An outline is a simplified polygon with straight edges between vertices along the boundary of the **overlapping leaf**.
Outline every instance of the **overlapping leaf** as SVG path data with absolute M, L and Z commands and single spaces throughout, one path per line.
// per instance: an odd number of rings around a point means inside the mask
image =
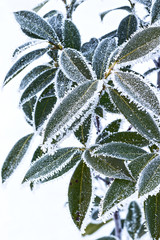
M 111 102 L 111 99 L 108 93 L 106 92 L 104 92 L 104 93 L 100 98 L 99 104 L 103 107 L 105 111 L 113 113 L 117 113 L 119 112 L 115 105 L 115 103 L 114 105 L 112 100 Z
M 71 88 L 73 82 L 65 76 L 61 70 L 59 70 L 56 77 L 56 84 L 55 86 L 57 94 L 59 98 L 63 98 L 68 92 L 68 91 L 72 89 Z
M 72 218 L 74 222 L 79 229 L 81 228 L 83 221 L 85 217 L 91 200 L 92 190 L 92 182 L 90 170 L 87 166 L 82 160 L 77 167 L 70 181 L 68 193 L 69 207 Z
M 152 5 L 151 16 L 151 22 L 152 24 L 159 20 L 160 18 L 160 14 L 159 10 L 160 6 L 160 1 L 159 0 L 155 0 L 153 6 Z
M 63 41 L 63 15 L 59 13 L 56 13 L 54 14 L 48 18 L 48 21 L 49 23 L 55 31 L 57 35 L 61 42 Z
M 89 42 L 84 43 L 81 48 L 81 52 L 82 52 L 84 57 L 90 62 L 92 62 L 92 57 L 93 59 L 94 52 L 97 46 L 99 41 L 97 41 L 99 40 L 95 38 L 91 38 Z
M 68 78 L 75 82 L 80 83 L 87 81 L 87 79 L 89 80 L 93 80 L 93 78 L 90 68 L 84 58 L 81 53 L 74 49 L 73 49 L 67 48 L 69 49 L 64 49 L 61 54 L 59 60 L 59 62 L 61 69 L 66 76 Z
M 33 134 L 30 134 L 20 139 L 13 147 L 9 153 L 2 167 L 2 173 L 1 171 L 2 178 L 2 182 L 5 182 L 11 175 L 17 167 L 21 161 L 26 152 L 28 148 L 30 143 L 33 136 Z
M 36 103 L 37 97 L 33 96 L 35 97 L 32 98 L 27 102 L 22 105 L 22 108 L 25 114 L 26 119 L 29 124 L 32 125 L 33 125 L 33 116 L 34 108 Z

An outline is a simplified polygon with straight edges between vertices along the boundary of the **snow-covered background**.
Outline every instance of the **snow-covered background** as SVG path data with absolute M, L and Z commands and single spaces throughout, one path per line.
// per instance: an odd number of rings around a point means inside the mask
M 92 240 L 110 233 L 111 230 L 108 225 L 98 232 L 93 236 L 83 238 L 73 223 L 69 213 L 67 202 L 67 197 L 68 185 L 72 172 L 61 178 L 40 186 L 31 192 L 28 185 L 20 185 L 25 173 L 29 166 L 31 158 L 31 154 L 27 154 L 20 165 L 10 179 L 3 185 L 0 182 L 0 239 L 5 240 L 57 240 L 70 239 L 79 240 L 81 239 Z M 18 85 L 19 78 L 16 78 L 3 89 L 0 90 L 0 153 L 0 169 L 9 151 L 17 141 L 19 139 L 32 131 L 29 125 L 25 122 L 23 114 L 18 107 L 19 98 Z M 117 28 L 121 19 L 128 14 L 124 11 L 118 11 L 110 13 L 105 17 L 102 23 L 98 14 L 109 9 L 123 5 L 128 5 L 128 0 L 86 0 L 76 11 L 73 16 L 73 21 L 77 26 L 82 36 L 82 42 L 89 41 L 91 37 L 99 37 Z M 16 47 L 24 43 L 27 39 L 21 32 L 19 27 L 12 14 L 14 11 L 23 10 L 30 10 L 42 1 L 38 0 L 0 0 L 0 59 L 0 83 L 1 86 L 5 75 L 13 63 L 12 54 Z M 57 9 L 64 12 L 63 5 L 60 0 L 50 0 L 48 4 L 40 11 L 41 15 L 52 9 Z M 33 150 L 31 145 L 30 152 Z

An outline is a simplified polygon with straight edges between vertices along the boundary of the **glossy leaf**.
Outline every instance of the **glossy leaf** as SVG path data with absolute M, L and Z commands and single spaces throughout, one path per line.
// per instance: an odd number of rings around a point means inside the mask
M 160 42 L 160 27 L 149 27 L 138 32 L 128 41 L 122 49 L 118 57 L 117 62 L 120 63 L 126 63 L 126 62 L 135 60 L 139 58 L 143 57 L 148 54 L 153 50 L 159 46 Z
M 2 169 L 1 176 L 2 174 L 2 182 L 4 182 L 10 177 L 21 161 L 25 154 L 28 148 L 30 143 L 33 136 L 33 134 L 29 134 L 19 140 L 13 147 L 9 153 L 3 164 Z
M 141 135 L 150 140 L 159 142 L 160 140 L 160 133 L 158 128 L 156 124 L 150 115 L 146 111 L 139 109 L 137 105 L 134 103 L 129 101 L 129 99 L 121 95 L 121 93 L 114 89 L 110 89 L 110 94 L 112 98 L 112 99 L 121 112 L 126 118 L 134 127 Z
M 22 108 L 25 114 L 26 119 L 28 123 L 32 126 L 33 124 L 33 115 L 34 109 L 36 102 L 37 98 L 35 97 L 34 97 L 29 100 L 29 101 L 22 105 Z
M 83 221 L 85 217 L 91 200 L 92 190 L 92 181 L 90 169 L 87 166 L 83 161 L 81 161 L 74 172 L 71 178 L 68 191 L 68 195 L 69 207 L 72 218 L 77 227 L 80 229 L 82 225 Z
M 94 149 L 93 154 L 96 156 L 101 156 L 117 158 L 125 160 L 129 160 L 129 161 L 141 156 L 145 154 L 147 152 L 141 148 L 138 147 L 130 144 L 122 143 L 112 142 L 110 143 L 109 143 L 101 145 Z
M 22 90 L 28 86 L 26 85 L 28 85 L 33 81 L 41 74 L 45 71 L 51 68 L 51 66 L 47 65 L 40 65 L 38 66 L 33 69 L 27 74 L 25 76 L 22 80 L 20 84 L 20 85 L 19 89 Z
M 129 6 L 124 6 L 120 7 L 113 9 L 108 10 L 100 14 L 101 20 L 103 20 L 103 19 L 106 15 L 107 14 L 111 12 L 111 11 L 120 10 L 125 10 L 129 12 L 133 11 L 132 10 Z
M 151 22 L 152 24 L 159 20 L 160 18 L 160 14 L 159 10 L 160 6 L 160 0 L 155 0 L 151 10 Z
M 87 109 L 90 103 L 93 107 L 95 103 L 95 99 L 97 91 L 98 82 L 96 81 L 88 81 L 77 87 L 69 94 L 63 99 L 61 103 L 54 111 L 49 120 L 45 129 L 44 136 L 44 142 L 48 140 L 47 139 L 56 137 L 57 135 L 62 134 L 64 130 L 66 130 L 65 131 L 71 127 L 74 122 L 76 122 L 76 126 L 78 126 L 78 124 L 77 120 L 80 119 L 81 115 L 83 115 L 83 112 Z M 88 110 L 87 113 L 88 115 Z
M 103 209 L 102 213 L 104 214 L 105 212 L 109 210 L 113 207 L 117 205 L 117 204 L 131 196 L 136 190 L 136 182 L 133 182 L 121 179 L 115 179 L 109 188 L 105 196 L 103 203 Z M 129 168 L 134 178 L 137 180 L 139 175 L 141 172 L 146 166 L 155 156 L 155 154 L 146 154 L 140 157 L 128 164 L 128 168 Z
M 45 71 L 32 81 L 29 85 L 25 90 L 22 95 L 20 100 L 20 104 L 23 104 L 31 98 L 35 96 L 38 92 L 45 88 L 48 84 L 52 82 L 55 76 L 57 69 L 55 68 L 51 69 Z
M 94 70 L 96 74 L 98 79 L 100 79 L 104 78 L 104 74 L 106 70 L 107 66 L 108 59 L 113 50 L 116 48 L 116 42 L 114 38 L 112 39 L 105 39 L 100 42 L 95 51 L 93 57 L 92 66 L 93 64 L 93 70 Z
M 46 48 L 41 48 L 43 49 L 38 49 L 33 51 L 26 54 L 17 61 L 11 68 L 7 74 L 4 81 L 3 85 L 5 85 L 14 77 L 26 67 L 31 63 L 40 57 L 44 54 L 45 54 L 47 50 Z
M 69 92 L 67 91 L 71 90 L 72 84 L 73 82 L 65 76 L 61 70 L 59 70 L 56 77 L 56 84 L 55 86 L 58 97 L 61 98 L 65 97 L 65 95 Z
M 20 24 L 21 28 L 29 32 L 38 36 L 43 39 L 47 40 L 53 44 L 58 44 L 59 42 L 59 40 L 55 32 L 52 28 L 45 20 L 35 13 L 30 11 L 19 11 L 14 13 L 15 15 L 15 17 L 18 23 Z
M 48 21 L 49 23 L 52 27 L 56 33 L 61 42 L 63 41 L 63 15 L 59 13 L 55 14 L 54 14 L 50 17 L 49 17 Z
M 121 142 L 130 144 L 140 146 L 138 147 L 143 147 L 149 145 L 149 141 L 136 132 L 119 132 L 115 133 L 108 135 L 103 138 L 99 138 L 101 134 L 99 135 L 97 139 L 98 139 L 97 143 L 103 144 L 111 142 Z
M 64 22 L 63 31 L 63 39 L 64 47 L 67 48 L 72 48 L 78 50 L 80 50 L 81 46 L 81 37 L 79 32 L 77 28 L 74 23 L 70 20 L 66 19 Z
M 57 172 L 63 168 L 71 159 L 77 151 L 77 148 L 67 147 L 69 148 L 62 148 L 57 150 L 54 155 L 50 155 L 48 154 L 42 155 L 42 157 L 36 161 L 35 162 L 30 168 L 27 172 L 23 180 L 23 182 L 36 180 L 45 179 L 53 175 L 54 175 L 55 172 Z
M 124 163 L 125 162 L 120 159 L 103 156 L 97 156 L 99 157 L 92 156 L 88 149 L 86 150 L 84 155 L 87 163 L 94 169 L 98 172 L 103 174 L 106 176 L 114 178 L 123 179 L 133 181 L 133 179 L 125 165 Z
M 148 228 L 151 235 L 152 239 L 158 240 L 160 237 L 160 193 L 155 194 L 157 195 L 150 196 L 145 200 L 144 205 L 145 218 L 147 222 Z
M 43 91 L 38 100 L 36 105 L 35 109 L 34 118 L 36 131 L 42 125 L 47 118 L 47 117 L 51 112 L 53 108 L 56 103 L 57 99 L 55 95 L 54 86 L 54 84 L 51 84 Z
M 160 115 L 160 104 L 158 99 L 154 92 L 151 89 L 138 75 L 132 73 L 126 72 L 115 72 L 115 85 L 117 84 L 118 87 L 122 92 L 125 96 L 127 94 L 131 100 L 140 104 L 147 109 L 151 110 L 153 112 L 158 115 Z
M 91 124 L 92 119 L 92 115 L 89 115 L 85 120 L 82 125 L 79 126 L 79 127 L 74 133 L 78 140 L 84 145 L 86 144 L 90 136 Z
M 140 227 L 141 221 L 141 211 L 139 205 L 136 203 L 138 202 L 132 201 L 129 206 L 128 208 L 128 212 L 125 220 L 125 224 L 128 232 L 132 239 L 136 239 L 135 238 L 137 235 L 137 233 Z
M 123 19 L 120 23 L 117 31 L 118 41 L 118 45 L 120 45 L 130 38 L 133 33 L 137 30 L 137 24 L 138 26 L 137 19 L 135 16 L 136 15 L 131 14 L 129 15 Z
M 143 196 L 144 194 L 148 193 L 156 188 L 160 183 L 160 156 L 157 156 L 147 165 L 143 171 L 141 176 L 140 176 L 138 188 L 139 196 Z
M 89 42 L 84 43 L 81 48 L 81 52 L 82 52 L 84 57 L 90 62 L 92 62 L 93 55 L 95 50 L 97 46 L 99 41 L 97 41 L 99 40 L 95 38 L 91 38 Z
M 60 56 L 59 62 L 60 66 L 61 69 L 66 76 L 68 78 L 75 82 L 79 83 L 86 82 L 88 78 L 88 80 L 93 80 L 93 77 L 89 66 L 80 52 L 76 51 L 78 50 L 68 48 L 63 50 Z

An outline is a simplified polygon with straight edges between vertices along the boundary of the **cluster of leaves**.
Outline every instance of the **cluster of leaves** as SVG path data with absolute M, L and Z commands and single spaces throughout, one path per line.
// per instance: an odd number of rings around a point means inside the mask
M 121 21 L 117 30 L 107 34 L 98 39 L 94 38 L 82 45 L 80 33 L 71 19 L 72 12 L 83 2 L 74 0 L 71 5 L 67 5 L 66 1 L 62 1 L 66 4 L 67 18 L 60 12 L 53 10 L 41 17 L 33 11 L 23 11 L 15 12 L 15 17 L 23 32 L 32 39 L 14 51 L 14 56 L 20 54 L 24 51 L 28 51 L 17 60 L 6 75 L 4 85 L 8 84 L 13 78 L 30 64 L 34 63 L 38 58 L 48 59 L 46 63 L 37 66 L 28 72 L 21 81 L 19 89 L 22 93 L 20 99 L 20 106 L 24 112 L 26 120 L 33 128 L 33 133 L 22 138 L 17 142 L 8 155 L 2 167 L 2 181 L 5 182 L 19 164 L 31 143 L 33 136 L 39 135 L 42 139 L 41 145 L 37 147 L 31 161 L 31 165 L 22 182 L 30 182 L 32 185 L 52 180 L 62 175 L 74 167 L 74 172 L 69 183 L 68 196 L 69 208 L 73 221 L 79 229 L 83 228 L 84 219 L 89 212 L 94 194 L 92 185 L 94 172 L 114 179 L 101 203 L 102 208 L 100 214 L 105 217 L 106 212 L 110 211 L 121 202 L 137 192 L 139 197 L 146 195 L 146 199 L 144 203 L 146 219 L 152 237 L 157 240 L 160 236 L 158 207 L 160 206 L 159 193 L 155 196 L 149 196 L 150 192 L 156 190 L 160 182 L 160 158 L 159 154 L 160 130 L 158 121 L 160 114 L 160 104 L 158 99 L 156 86 L 146 81 L 145 76 L 134 71 L 132 66 L 140 60 L 147 60 L 146 56 L 156 52 L 160 44 L 160 26 L 157 24 L 160 16 L 159 12 L 157 11 L 160 1 L 156 0 L 152 8 L 150 0 L 137 0 L 145 5 L 151 20 L 150 24 L 134 14 L 135 3 L 121 8 L 129 11 L 129 15 Z M 68 147 L 60 148 L 59 144 L 64 138 L 69 137 L 72 132 L 79 141 L 82 147 Z M 105 120 L 108 113 L 117 114 L 117 120 L 113 121 L 102 130 L 100 130 L 101 120 Z M 131 131 L 121 131 L 121 121 L 122 115 L 131 125 Z M 96 126 L 98 134 L 94 145 L 90 143 L 94 126 Z M 129 225 L 133 240 L 139 228 L 134 231 Z M 134 204 L 130 208 L 136 208 Z M 103 17 L 108 13 L 104 12 Z

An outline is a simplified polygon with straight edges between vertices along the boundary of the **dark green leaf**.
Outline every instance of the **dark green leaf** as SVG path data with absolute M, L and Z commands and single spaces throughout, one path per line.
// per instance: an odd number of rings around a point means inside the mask
M 33 115 L 34 109 L 36 102 L 37 98 L 35 97 L 32 98 L 27 102 L 22 105 L 22 108 L 25 114 L 26 119 L 28 123 L 32 126 L 33 126 Z
M 9 153 L 3 164 L 2 169 L 2 173 L 1 171 L 2 177 L 2 182 L 5 182 L 11 175 L 17 167 L 21 161 L 27 150 L 31 141 L 33 134 L 30 134 L 20 139 L 13 147 Z
M 144 208 L 145 216 L 149 230 L 150 233 L 152 237 L 152 239 L 158 240 L 160 237 L 160 193 L 158 193 L 154 196 L 149 196 L 147 200 L 145 200 L 144 204 Z
M 98 172 L 103 174 L 106 176 L 115 178 L 128 180 L 133 181 L 133 179 L 129 172 L 124 163 L 125 162 L 120 159 L 115 158 L 100 156 L 96 157 L 92 156 L 88 149 L 86 150 L 84 155 L 87 163 L 94 169 Z
M 57 10 L 52 10 L 50 11 L 43 16 L 43 18 L 49 18 L 59 13 L 58 12 Z
M 95 114 L 102 118 L 103 118 L 104 114 L 103 113 L 103 108 L 99 106 L 97 108 L 96 106 L 95 113 Z
M 36 150 L 33 155 L 31 162 L 32 163 L 38 160 L 39 159 L 45 154 L 42 149 L 41 146 L 38 146 Z
M 56 13 L 58 14 L 54 14 L 50 17 L 49 17 L 48 21 L 49 23 L 52 27 L 56 33 L 61 42 L 63 41 L 63 32 L 62 34 L 63 28 L 63 15 L 60 13 Z
M 38 36 L 43 39 L 47 40 L 53 44 L 58 44 L 59 42 L 58 36 L 57 36 L 55 32 L 52 28 L 45 20 L 35 13 L 30 11 L 19 11 L 14 13 L 17 21 L 20 25 L 23 30 L 27 31 L 32 34 L 34 34 Z
M 100 42 L 101 41 L 104 39 L 109 38 L 113 38 L 117 36 L 117 30 L 115 30 L 113 31 L 108 33 L 99 38 Z
M 116 47 L 116 42 L 114 38 L 112 39 L 105 39 L 100 42 L 95 51 L 93 57 L 92 66 L 93 64 L 93 70 L 94 70 L 96 74 L 98 79 L 100 79 L 104 78 L 104 74 L 106 70 L 109 56 Z
M 20 100 L 20 104 L 23 104 L 31 98 L 33 97 L 40 91 L 44 88 L 50 83 L 52 82 L 55 76 L 57 69 L 58 68 L 53 68 L 48 70 L 47 70 L 43 72 L 38 77 L 33 80 L 25 90 L 22 95 Z
M 147 165 L 143 171 L 141 176 L 140 176 L 138 188 L 139 196 L 143 196 L 144 194 L 148 193 L 156 188 L 160 183 L 160 156 L 157 156 Z
M 146 222 L 144 222 L 140 227 L 139 231 L 138 232 L 138 238 L 140 238 L 149 231 L 147 231 Z
M 42 9 L 49 1 L 50 0 L 46 0 L 44 1 L 36 6 L 36 7 L 33 8 L 33 11 L 38 12 L 40 9 L 41 11 L 41 7 Z
M 75 82 L 80 83 L 87 81 L 87 79 L 89 80 L 93 80 L 93 77 L 89 66 L 85 60 L 82 54 L 79 52 L 77 50 L 68 48 L 63 50 L 60 56 L 59 62 L 61 69 L 66 76 L 68 78 Z
M 71 159 L 77 151 L 77 148 L 73 148 L 69 147 L 71 148 L 62 148 L 57 150 L 54 154 L 55 155 L 50 155 L 48 154 L 42 155 L 42 157 L 36 161 L 35 162 L 30 168 L 27 172 L 24 178 L 23 182 L 28 181 L 36 180 L 45 179 L 53 175 L 63 168 Z
M 133 125 L 138 132 L 148 139 L 152 141 L 155 141 L 160 142 L 160 133 L 158 128 L 155 122 L 151 116 L 146 111 L 139 109 L 137 105 L 134 103 L 129 101 L 129 99 L 121 95 L 121 93 L 114 89 L 110 89 L 110 94 L 114 102 L 121 112 L 131 124 L 132 125 Z
M 70 181 L 68 193 L 69 207 L 72 218 L 77 227 L 80 229 L 82 225 L 83 221 L 85 217 L 91 200 L 92 190 L 92 180 L 90 170 L 87 166 L 83 161 L 81 161 L 74 172 Z
M 65 131 L 71 127 L 74 122 L 76 123 L 76 127 L 81 123 L 83 122 L 77 122 L 81 117 L 82 114 L 84 116 L 84 111 L 89 108 L 88 107 L 90 103 L 93 107 L 95 103 L 94 99 L 95 99 L 97 91 L 98 82 L 96 81 L 88 81 L 77 87 L 69 94 L 63 99 L 61 103 L 55 110 L 51 116 L 47 124 L 44 134 L 44 142 L 48 140 L 50 138 L 54 138 Z M 75 117 L 78 112 L 80 116 Z M 89 115 L 88 110 L 85 114 L 88 114 L 86 117 Z M 81 111 L 81 116 L 80 114 Z
M 120 7 L 113 9 L 108 10 L 100 14 L 101 19 L 102 21 L 106 14 L 107 14 L 112 11 L 119 10 L 125 10 L 129 12 L 133 11 L 132 10 L 129 6 L 124 6 Z
M 7 74 L 4 81 L 3 85 L 5 85 L 14 77 L 26 67 L 31 63 L 43 55 L 48 49 L 46 48 L 41 48 L 43 49 L 38 49 L 28 53 L 19 59 L 11 68 Z
M 114 219 L 110 219 L 105 222 L 106 223 L 102 222 L 97 224 L 92 223 L 88 224 L 86 228 L 85 229 L 85 234 L 84 232 L 83 236 L 90 235 L 96 232 L 97 231 L 106 224 L 112 221 Z
M 27 42 L 23 44 L 17 48 L 14 50 L 16 51 L 14 51 L 12 56 L 14 57 L 21 53 L 23 51 L 35 45 L 40 43 L 40 41 L 30 41 L 32 42 Z
M 65 97 L 65 95 L 69 92 L 67 91 L 71 90 L 72 84 L 73 82 L 65 76 L 61 70 L 59 70 L 57 74 L 56 81 L 56 86 L 55 84 L 57 94 L 59 98 L 61 98 Z
M 96 239 L 97 240 L 117 240 L 117 238 L 113 236 L 106 236 L 108 237 L 104 237 Z
M 82 125 L 81 124 L 77 130 L 76 130 L 74 134 L 75 134 L 75 135 L 82 144 L 85 145 L 87 142 L 90 135 L 91 125 L 92 115 L 89 115 L 85 120 Z
M 148 54 L 153 50 L 159 46 L 160 42 L 160 27 L 149 27 L 138 32 L 128 41 L 121 51 L 118 57 L 117 62 L 120 63 L 124 63 L 126 62 L 135 60 L 144 56 Z
M 81 37 L 79 32 L 77 28 L 74 23 L 70 20 L 66 19 L 64 22 L 63 33 L 63 39 L 64 47 L 67 48 L 72 48 L 78 50 L 80 50 L 81 46 Z
M 98 44 L 98 39 L 94 38 L 91 38 L 89 42 L 84 43 L 81 48 L 81 52 L 82 52 L 84 57 L 90 62 L 92 62 L 92 58 L 95 50 Z
M 125 160 L 129 160 L 129 161 L 141 156 L 145 154 L 147 152 L 141 148 L 138 147 L 130 144 L 124 143 L 110 142 L 112 143 L 106 143 L 108 144 L 101 145 L 94 149 L 93 155 L 98 156 L 111 157 Z
M 118 113 L 119 112 L 115 105 L 113 103 L 108 93 L 106 92 L 104 92 L 104 93 L 100 98 L 99 104 L 103 107 L 104 107 L 104 110 L 108 112 L 114 113 Z
M 117 31 L 118 41 L 118 45 L 120 45 L 130 38 L 133 33 L 137 30 L 137 24 L 138 26 L 137 19 L 133 14 L 131 14 L 129 15 L 123 19 L 120 23 Z
M 155 1 L 152 7 L 151 12 L 151 22 L 152 24 L 156 22 L 156 21 L 160 19 L 160 10 L 159 12 L 160 4 L 160 0 L 155 0 Z
M 118 89 L 120 89 L 125 96 L 126 94 L 134 101 L 141 105 L 145 108 L 151 110 L 151 111 L 159 116 L 160 114 L 160 106 L 158 98 L 148 85 L 144 82 L 142 78 L 135 74 L 127 72 L 115 72 L 115 87 L 117 83 Z
M 139 230 L 141 222 L 141 211 L 139 205 L 136 203 L 138 202 L 132 201 L 129 206 L 128 208 L 128 212 L 126 217 L 125 224 L 128 232 L 132 239 L 136 239 L 135 238 L 137 235 L 138 230 Z

